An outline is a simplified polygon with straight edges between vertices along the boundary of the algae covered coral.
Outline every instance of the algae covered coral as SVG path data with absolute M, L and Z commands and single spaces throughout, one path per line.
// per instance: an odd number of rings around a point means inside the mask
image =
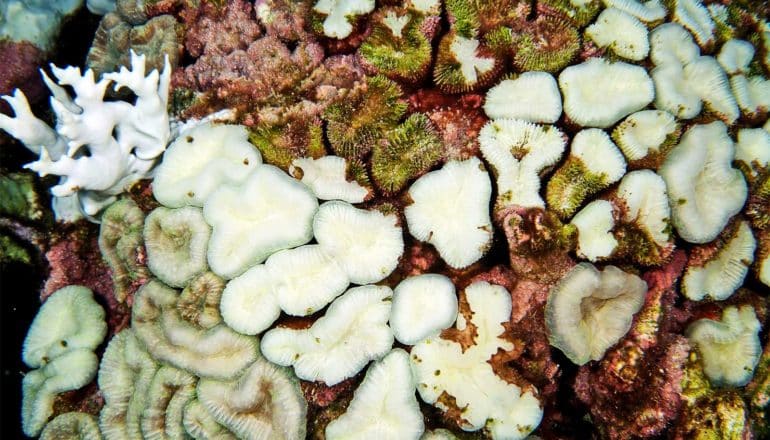
M 19 51 L 33 44 L 36 57 L 21 57 L 0 68 L 4 97 L 0 226 L 3 271 L 32 266 L 46 270 L 40 310 L 24 338 L 21 426 L 26 436 L 88 438 L 412 439 L 447 438 L 759 438 L 769 435 L 767 305 L 770 282 L 770 28 L 767 5 L 735 0 L 387 0 L 138 0 L 99 1 L 73 2 L 69 12 L 41 12 L 46 5 L 0 0 L 0 44 Z M 85 66 L 41 70 L 53 112 L 29 86 L 14 90 L 53 49 L 57 27 L 87 15 L 94 24 L 81 38 L 92 40 Z M 45 20 L 45 41 L 11 26 L 24 18 Z

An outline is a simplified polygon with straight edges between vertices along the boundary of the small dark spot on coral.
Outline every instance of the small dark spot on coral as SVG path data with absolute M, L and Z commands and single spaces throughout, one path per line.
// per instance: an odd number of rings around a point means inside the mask
M 192 143 L 194 140 L 195 139 L 191 136 L 187 136 L 186 139 L 186 140 L 188 143 Z
M 189 191 L 187 194 L 187 196 L 191 198 L 195 196 L 193 195 L 195 195 L 193 191 Z
M 434 374 L 435 376 L 439 376 L 441 372 L 439 371 L 441 370 L 436 369 L 438 370 L 435 370 Z
M 68 345 L 67 341 L 65 340 L 61 340 L 60 343 L 62 347 L 67 347 Z
M 243 160 L 243 164 L 245 165 L 249 165 L 249 161 L 248 158 L 246 158 Z

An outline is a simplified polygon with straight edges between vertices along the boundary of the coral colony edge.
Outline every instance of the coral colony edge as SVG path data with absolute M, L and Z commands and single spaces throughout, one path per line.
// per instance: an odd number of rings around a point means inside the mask
M 19 424 L 24 435 L 45 439 L 638 439 L 770 439 L 770 345 L 767 332 L 770 267 L 770 4 L 745 0 L 66 0 L 0 0 L 0 262 L 4 295 L 35 299 L 36 316 L 23 324 L 20 379 Z M 9 289 L 15 273 L 40 273 L 40 285 Z M 87 50 L 64 55 L 78 38 L 91 43 Z

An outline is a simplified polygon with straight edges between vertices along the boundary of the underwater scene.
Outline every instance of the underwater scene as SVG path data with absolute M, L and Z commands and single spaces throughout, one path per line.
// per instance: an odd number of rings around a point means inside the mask
M 1 438 L 82 439 L 427 440 L 476 439 L 770 439 L 770 305 L 770 2 L 748 0 L 0 0 L 0 287 L 3 423 Z

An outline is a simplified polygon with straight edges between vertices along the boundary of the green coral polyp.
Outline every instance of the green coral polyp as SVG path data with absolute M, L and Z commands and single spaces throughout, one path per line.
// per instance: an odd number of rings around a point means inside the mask
M 574 5 L 574 2 L 570 0 L 541 0 L 540 3 L 557 11 L 572 22 L 578 27 L 583 27 L 589 24 L 598 14 L 602 9 L 603 5 L 601 0 L 590 0 L 581 5 Z
M 608 187 L 609 183 L 606 174 L 592 173 L 579 158 L 570 157 L 567 161 L 550 179 L 547 185 L 546 196 L 549 208 L 555 211 L 561 219 L 570 219 L 587 198 Z
M 386 130 L 395 126 L 406 110 L 406 104 L 400 99 L 402 94 L 400 87 L 395 83 L 384 76 L 380 75 L 367 78 L 367 87 L 361 96 L 351 102 L 339 103 L 329 106 L 324 114 L 324 118 L 327 122 L 326 133 L 332 148 L 336 154 L 347 159 L 361 158 L 371 151 L 375 144 L 383 135 Z
M 432 58 L 432 49 L 429 39 L 419 30 L 424 18 L 415 14 L 410 13 L 396 10 L 390 10 L 400 19 L 407 19 L 406 24 L 396 32 L 382 21 L 375 24 L 371 33 L 361 46 L 359 52 L 363 60 L 373 66 L 376 71 L 394 80 L 401 80 L 412 83 L 421 81 L 428 72 Z
M 301 121 L 290 120 L 284 123 L 272 125 L 264 124 L 251 129 L 249 133 L 249 140 L 260 152 L 265 162 L 287 171 L 294 160 L 305 157 L 320 158 L 326 154 L 323 138 L 323 129 L 319 120 L 313 120 L 308 123 Z
M 502 68 L 502 63 L 492 50 L 484 46 L 475 38 L 466 38 L 455 32 L 451 32 L 444 36 L 439 44 L 433 74 L 433 80 L 440 89 L 448 93 L 462 93 L 474 91 L 490 84 L 495 80 Z
M 513 62 L 514 66 L 521 71 L 542 71 L 554 73 L 563 69 L 575 58 L 581 46 L 581 37 L 575 26 L 561 18 L 541 14 L 534 22 L 527 23 L 525 28 L 514 32 L 514 41 L 512 46 Z
M 389 132 L 386 137 L 387 142 L 378 145 L 374 148 L 371 162 L 372 166 L 372 176 L 379 189 L 386 194 L 391 194 L 401 191 L 408 182 L 427 171 L 439 161 L 442 151 L 442 144 L 430 121 L 424 114 L 417 113 L 410 116 L 403 124 Z

